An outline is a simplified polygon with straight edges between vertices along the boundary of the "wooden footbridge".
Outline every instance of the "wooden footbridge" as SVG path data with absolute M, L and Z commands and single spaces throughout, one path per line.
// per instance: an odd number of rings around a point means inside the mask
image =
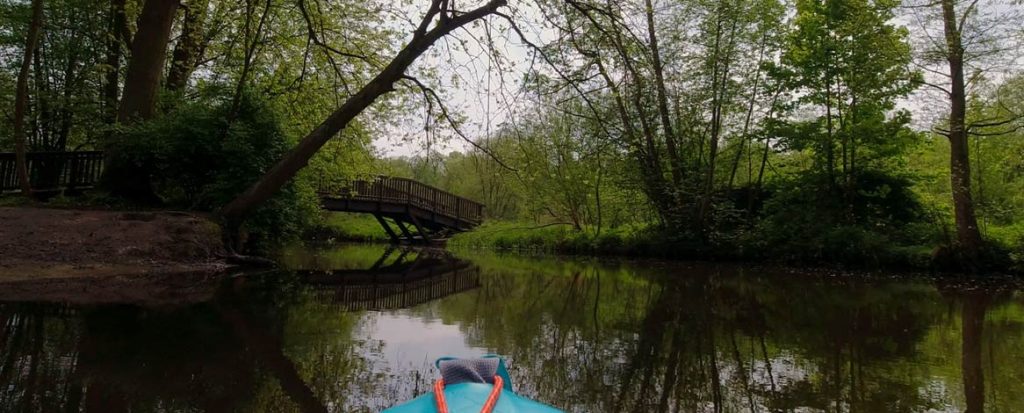
M 442 241 L 453 233 L 470 230 L 482 222 L 484 205 L 439 189 L 410 179 L 380 176 L 372 180 L 354 181 L 339 190 L 320 190 L 320 196 L 323 208 L 331 211 L 365 213 L 373 215 L 394 243 L 404 243 L 423 244 Z
M 369 180 L 357 180 L 334 190 L 321 185 L 319 194 L 323 208 L 330 211 L 348 212 L 372 214 L 394 243 L 425 244 L 443 241 L 453 233 L 470 230 L 482 222 L 484 205 L 411 179 L 381 176 Z M 98 151 L 81 151 L 77 152 L 28 152 L 27 165 L 33 190 L 42 193 L 56 193 L 91 188 L 98 183 L 103 170 L 104 154 Z M 0 153 L 0 193 L 20 191 L 15 166 L 15 155 L 11 153 Z

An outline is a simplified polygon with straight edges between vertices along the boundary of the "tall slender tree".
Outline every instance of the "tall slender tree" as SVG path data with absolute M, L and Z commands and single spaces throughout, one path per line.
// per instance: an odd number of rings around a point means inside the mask
M 819 171 L 827 178 L 828 189 L 843 197 L 848 206 L 852 205 L 857 173 L 856 167 L 858 139 L 885 139 L 865 129 L 879 118 L 884 120 L 895 105 L 896 100 L 907 95 L 914 88 L 916 73 L 908 69 L 911 57 L 906 31 L 892 24 L 896 3 L 891 1 L 829 0 L 823 3 L 803 0 L 797 2 L 796 28 L 781 61 L 797 75 L 792 78 L 795 86 L 806 92 L 801 101 L 824 115 L 817 120 L 825 129 L 812 138 Z M 876 146 L 886 145 L 885 141 L 877 141 Z
M 951 182 L 955 213 L 958 246 L 967 259 L 972 261 L 977 258 L 982 241 L 971 192 L 970 164 L 966 125 L 966 88 L 964 72 L 964 49 L 961 32 L 962 26 L 957 16 L 954 0 L 941 0 L 943 15 L 944 36 L 946 40 L 946 58 L 948 63 L 950 80 L 950 109 L 948 129 L 946 135 L 950 142 L 950 160 Z M 964 17 L 969 17 L 971 10 L 966 10 Z
M 32 192 L 26 156 L 27 147 L 26 142 L 25 119 L 28 106 L 28 83 L 33 55 L 35 54 L 43 24 L 43 0 L 32 0 L 32 12 L 22 62 L 17 81 L 14 120 L 14 128 L 16 159 L 16 166 L 19 185 L 24 196 L 31 197 Z
M 956 235 L 953 246 L 964 266 L 977 268 L 981 264 L 980 257 L 983 247 L 983 238 L 979 227 L 972 187 L 969 137 L 984 128 L 1004 124 L 1011 119 L 970 119 L 967 115 L 973 88 L 979 85 L 985 77 L 1015 65 L 1013 51 L 1020 43 L 1019 27 L 1022 22 L 1019 6 L 982 0 L 941 0 L 910 3 L 907 8 L 921 24 L 917 31 L 921 34 L 917 52 L 918 58 L 916 63 L 930 75 L 922 80 L 923 84 L 940 93 L 948 104 L 948 114 L 944 120 L 945 126 L 936 128 L 937 133 L 947 138 L 950 144 L 950 180 Z
M 131 35 L 127 24 L 126 9 L 126 0 L 111 0 L 109 8 L 107 41 L 105 82 L 103 86 L 104 106 L 105 119 L 111 124 L 116 122 L 117 118 L 120 89 L 120 81 L 123 50 L 131 41 Z

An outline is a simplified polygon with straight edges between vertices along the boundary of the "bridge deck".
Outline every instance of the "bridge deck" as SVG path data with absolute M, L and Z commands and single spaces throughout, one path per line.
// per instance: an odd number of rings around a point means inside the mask
M 371 181 L 354 181 L 347 187 L 337 191 L 321 191 L 320 196 L 322 205 L 325 210 L 373 214 L 394 242 L 429 242 L 442 238 L 448 233 L 466 231 L 482 223 L 484 206 L 476 202 L 410 179 L 390 177 L 379 177 Z M 390 219 L 399 230 L 394 230 L 385 219 Z M 415 229 L 415 234 L 410 228 Z

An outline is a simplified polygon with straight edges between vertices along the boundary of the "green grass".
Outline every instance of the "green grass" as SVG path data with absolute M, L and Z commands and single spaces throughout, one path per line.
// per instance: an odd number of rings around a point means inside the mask
M 843 235 L 835 244 L 817 246 L 825 249 L 819 258 L 807 254 L 788 258 L 764 253 L 765 249 L 756 239 L 741 238 L 723 241 L 721 245 L 710 245 L 672 233 L 667 233 L 654 226 L 635 225 L 603 230 L 599 233 L 593 227 L 579 231 L 567 225 L 538 225 L 531 223 L 507 222 L 489 222 L 472 231 L 455 235 L 448 244 L 457 249 L 485 249 L 501 251 L 550 253 L 599 256 L 606 255 L 682 259 L 758 261 L 781 261 L 819 265 L 833 265 L 855 267 L 928 270 L 934 268 L 933 255 L 936 247 L 929 242 L 894 242 L 869 234 L 858 237 Z M 1024 271 L 1024 231 L 1016 227 L 990 228 L 988 233 L 998 245 L 1002 245 L 1017 265 L 1010 270 Z M 784 247 L 811 248 L 795 242 Z
M 642 225 L 624 226 L 612 229 L 605 228 L 598 232 L 596 228 L 590 227 L 579 231 L 568 225 L 538 225 L 527 222 L 489 222 L 470 232 L 457 234 L 449 241 L 449 245 L 462 248 L 483 248 L 510 251 L 597 255 L 662 256 L 675 256 L 679 250 L 672 241 L 662 241 L 666 238 L 656 229 L 650 226 Z
M 310 236 L 318 240 L 327 241 L 335 240 L 340 241 L 385 242 L 389 241 L 388 237 L 377 221 L 371 215 L 334 212 L 326 212 L 323 220 L 319 227 L 314 229 Z
M 1020 247 L 1024 247 L 1024 221 L 1011 225 L 1003 226 L 991 225 L 987 226 L 984 231 L 986 236 L 993 241 L 1005 246 L 1010 247 L 1016 246 Z
M 1014 270 L 1024 273 L 1024 220 L 1011 225 L 1003 226 L 989 225 L 985 230 L 985 235 L 989 239 L 998 247 L 1006 251 L 1008 255 Z

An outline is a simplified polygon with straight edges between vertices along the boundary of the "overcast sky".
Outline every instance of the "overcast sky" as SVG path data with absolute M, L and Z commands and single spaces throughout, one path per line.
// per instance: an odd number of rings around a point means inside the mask
M 483 24 L 457 31 L 438 42 L 413 68 L 413 73 L 430 67 L 437 71 L 438 90 L 450 111 L 466 120 L 459 128 L 473 140 L 485 138 L 507 120 L 522 102 L 518 85 L 531 66 L 531 50 L 523 44 L 502 17 L 490 16 Z M 424 131 L 424 107 L 420 107 L 413 115 L 374 140 L 374 147 L 384 156 L 422 155 L 427 147 L 442 153 L 468 150 L 471 145 L 453 134 L 447 126 L 437 128 L 428 136 Z M 541 28 L 539 14 L 532 1 L 510 1 L 515 7 L 505 7 L 501 11 L 515 18 L 519 26 L 535 45 L 554 39 L 555 31 Z M 410 15 L 423 16 L 426 1 L 419 1 L 420 10 L 410 11 Z M 499 56 L 492 56 L 486 49 L 489 38 Z M 412 32 L 412 27 L 405 27 L 406 32 Z

